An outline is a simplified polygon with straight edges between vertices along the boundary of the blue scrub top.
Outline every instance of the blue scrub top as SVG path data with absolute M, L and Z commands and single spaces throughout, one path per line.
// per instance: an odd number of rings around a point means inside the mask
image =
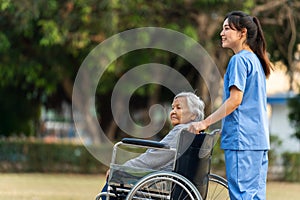
M 246 50 L 242 50 L 231 58 L 228 65 L 224 78 L 223 102 L 230 97 L 230 87 L 235 86 L 243 92 L 243 98 L 241 103 L 237 109 L 223 119 L 222 122 L 221 149 L 238 150 L 265 150 L 270 149 L 267 110 L 266 82 L 266 78 L 261 64 L 256 54 Z

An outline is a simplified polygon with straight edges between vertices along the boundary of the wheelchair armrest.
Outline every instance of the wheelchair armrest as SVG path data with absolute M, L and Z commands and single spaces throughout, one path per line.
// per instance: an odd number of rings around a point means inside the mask
M 146 140 L 134 138 L 123 138 L 122 141 L 123 143 L 136 145 L 152 147 L 157 148 L 170 149 L 170 146 L 166 144 L 156 141 Z

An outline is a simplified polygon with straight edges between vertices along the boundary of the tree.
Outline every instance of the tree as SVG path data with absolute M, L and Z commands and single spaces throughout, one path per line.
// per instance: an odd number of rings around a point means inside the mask
M 267 1 L 264 3 L 255 7 L 252 11 L 253 14 L 261 17 L 261 21 L 263 26 L 266 33 L 266 37 L 268 45 L 268 49 L 270 54 L 273 61 L 282 61 L 286 65 L 288 69 L 288 73 L 290 77 L 290 90 L 292 90 L 293 76 L 294 72 L 297 70 L 294 56 L 297 51 L 297 46 L 300 42 L 300 33 L 299 29 L 300 25 L 300 2 L 295 0 L 278 0 L 274 1 Z
M 288 103 L 289 109 L 290 107 L 289 117 L 291 124 L 295 127 L 295 131 L 294 136 L 300 141 L 300 109 L 300 94 L 297 95 L 289 100 Z
M 34 0 L 6 1 L 4 0 L 0 2 L 1 15 L 0 18 L 0 56 L 1 60 L 0 67 L 0 87 L 6 94 L 0 97 L 4 97 L 9 101 L 10 96 L 17 96 L 26 101 L 38 110 L 42 104 L 48 107 L 59 109 L 62 101 L 71 102 L 72 86 L 75 77 L 80 64 L 86 55 L 93 47 L 104 39 L 106 34 L 103 30 L 109 30 L 109 22 L 105 19 L 110 15 L 108 1 L 78 1 Z M 27 121 L 33 118 L 38 122 L 39 114 L 34 116 L 30 115 L 22 116 L 20 112 L 25 112 L 25 110 L 18 110 L 17 106 L 13 107 L 6 113 L 2 113 L 3 116 L 9 116 L 9 113 L 18 113 L 19 118 L 17 121 Z M 20 133 L 19 129 L 15 125 L 10 128 L 4 130 L 13 132 Z M 1 120 L 1 127 L 8 126 L 10 123 L 5 124 Z M 0 134 L 10 134 L 10 132 L 4 133 Z M 104 19 L 99 22 L 99 18 Z M 9 120 L 14 120 L 14 118 L 9 118 Z M 18 102 L 22 104 L 25 102 Z
M 35 134 L 35 127 L 38 122 L 38 116 L 40 115 L 40 111 L 38 106 L 36 106 L 35 102 L 27 99 L 25 94 L 23 90 L 17 88 L 11 87 L 6 88 L 1 88 L 0 91 L 0 114 L 1 112 L 0 119 L 1 123 L 0 130 L 0 135 L 4 136 L 15 135 L 22 135 L 26 136 L 31 135 L 31 136 Z
M 223 75 L 230 53 L 222 49 L 219 44 L 219 34 L 224 16 L 229 10 L 242 10 L 249 13 L 257 14 L 261 20 L 268 43 L 270 55 L 273 60 L 283 59 L 288 63 L 291 55 L 288 51 L 293 54 L 295 43 L 299 42 L 299 31 L 295 31 L 299 25 L 299 3 L 295 1 L 248 0 L 244 1 L 214 0 L 170 0 L 153 2 L 144 0 L 70 0 L 66 1 L 52 0 L 20 0 L 16 1 L 2 0 L 0 4 L 1 11 L 0 16 L 0 89 L 7 94 L 19 95 L 38 109 L 42 105 L 58 109 L 63 101 L 71 103 L 74 80 L 81 64 L 90 51 L 100 43 L 114 34 L 133 28 L 148 26 L 164 27 L 184 33 L 198 41 L 205 48 L 216 63 L 221 74 Z M 198 75 L 190 64 L 173 54 L 154 50 L 146 51 L 141 50 L 124 55 L 111 65 L 101 78 L 101 87 L 97 88 L 97 105 L 99 121 L 110 137 L 115 139 L 118 128 L 115 123 L 110 110 L 110 98 L 112 90 L 117 80 L 124 74 L 135 66 L 151 62 L 161 63 L 171 66 L 184 75 L 203 98 L 209 108 L 206 112 L 211 113 L 209 95 L 219 95 L 221 83 L 209 69 L 203 72 L 205 77 L 209 77 L 213 87 L 212 91 L 217 94 L 210 94 L 202 78 Z M 137 91 L 132 97 L 133 110 L 142 109 L 145 123 L 147 123 L 148 107 L 153 104 L 163 102 L 172 98 L 172 94 L 165 88 L 149 84 Z M 9 112 L 19 113 L 19 110 L 13 110 Z M 34 118 L 38 121 L 38 112 L 33 113 L 37 113 Z M 288 46 L 286 41 L 290 41 Z

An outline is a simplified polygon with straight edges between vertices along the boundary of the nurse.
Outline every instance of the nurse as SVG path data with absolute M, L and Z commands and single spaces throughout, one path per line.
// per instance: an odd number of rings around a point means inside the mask
M 234 54 L 229 61 L 224 78 L 223 104 L 213 113 L 205 119 L 199 122 L 192 123 L 188 130 L 197 134 L 202 130 L 206 129 L 212 124 L 222 119 L 221 149 L 224 149 L 226 169 L 226 175 L 228 180 L 230 200 L 235 200 L 261 200 L 266 199 L 266 184 L 268 165 L 268 151 L 270 147 L 267 114 L 266 79 L 270 74 L 272 67 L 266 52 L 266 43 L 259 20 L 240 11 L 234 11 L 227 14 L 224 20 L 222 30 L 220 34 L 223 48 L 228 48 L 232 50 Z

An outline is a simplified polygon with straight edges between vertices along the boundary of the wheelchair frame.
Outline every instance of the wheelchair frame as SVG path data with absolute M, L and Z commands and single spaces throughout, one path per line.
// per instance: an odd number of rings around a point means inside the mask
M 159 142 L 132 138 L 125 138 L 114 145 L 111 164 L 110 177 L 108 184 L 110 189 L 106 192 L 101 192 L 96 196 L 96 200 L 107 199 L 124 199 L 128 200 L 135 199 L 143 199 L 147 200 L 160 199 L 170 199 L 208 200 L 229 199 L 227 180 L 218 175 L 210 173 L 210 166 L 213 147 L 219 138 L 220 130 L 215 130 L 211 133 L 202 133 L 198 135 L 193 134 L 185 130 L 182 130 L 179 137 L 177 148 L 173 149 L 166 145 Z M 174 152 L 174 158 L 173 171 L 159 171 L 148 169 L 135 169 L 116 164 L 117 153 L 120 146 L 132 148 L 137 148 L 154 149 Z M 195 157 L 198 157 L 195 162 Z

